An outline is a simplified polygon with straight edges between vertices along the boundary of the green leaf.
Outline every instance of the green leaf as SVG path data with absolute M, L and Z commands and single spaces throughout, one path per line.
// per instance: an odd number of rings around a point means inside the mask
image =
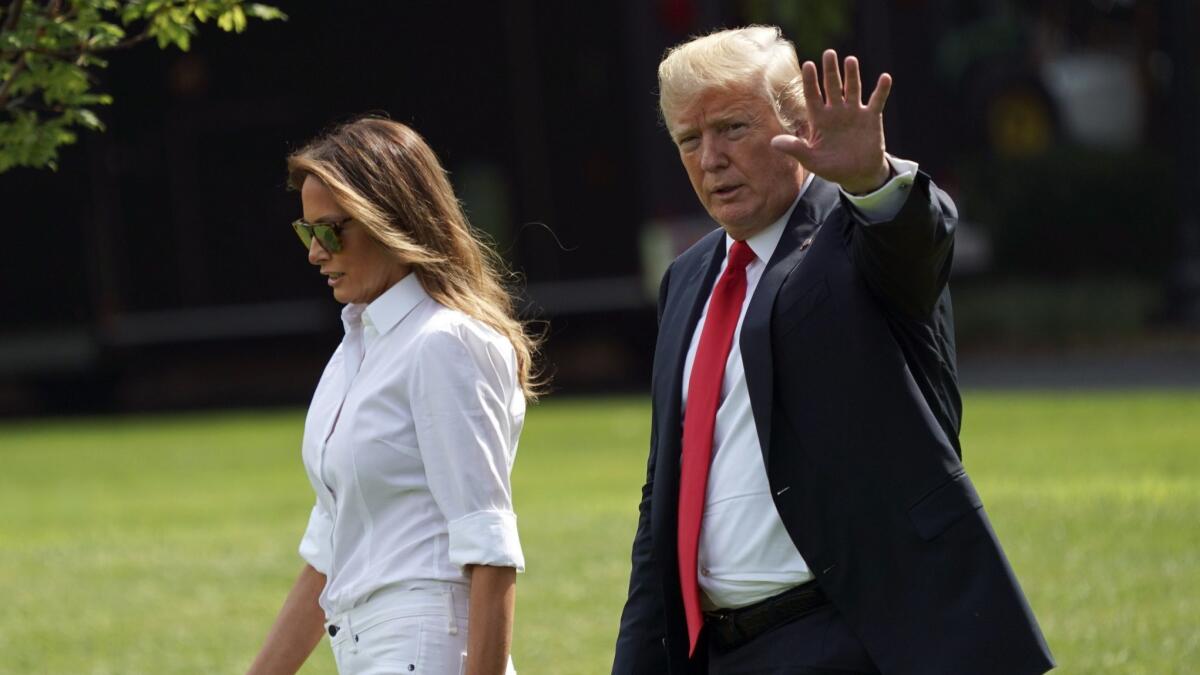
M 79 129 L 102 131 L 105 125 L 91 107 L 112 104 L 112 95 L 92 90 L 95 71 L 109 66 L 102 50 L 115 47 L 130 36 L 145 34 L 163 48 L 174 46 L 187 51 L 200 24 L 214 18 L 222 31 L 242 33 L 250 20 L 287 20 L 287 16 L 275 6 L 238 0 L 67 0 L 63 3 L 40 0 L 18 0 L 23 2 L 21 18 L 11 30 L 0 32 L 0 49 L 7 57 L 0 60 L 0 82 L 6 83 L 8 96 L 0 122 L 0 173 L 15 166 L 56 167 L 58 147 L 76 142 Z M 50 8 L 69 4 L 70 11 L 51 15 Z M 5 16 L 4 11 L 14 0 L 0 0 L 0 22 Z
M 105 127 L 102 121 L 92 111 L 85 109 L 79 109 L 76 111 L 81 124 L 91 129 L 99 131 L 103 131 Z
M 133 22 L 146 16 L 145 9 L 139 2 L 131 2 L 123 7 L 121 11 L 121 21 L 124 25 L 128 25 Z
M 275 7 L 258 3 L 250 3 L 245 6 L 245 12 L 249 15 L 258 19 L 267 21 L 276 20 L 287 20 L 287 15 L 279 9 Z
M 106 22 L 100 22 L 95 27 L 96 32 L 113 38 L 117 40 L 123 39 L 126 35 L 126 32 L 120 27 L 114 24 Z
M 101 57 L 91 54 L 87 54 L 85 53 L 78 58 L 76 62 L 78 65 L 86 67 L 91 66 L 102 69 L 108 67 L 108 61 Z

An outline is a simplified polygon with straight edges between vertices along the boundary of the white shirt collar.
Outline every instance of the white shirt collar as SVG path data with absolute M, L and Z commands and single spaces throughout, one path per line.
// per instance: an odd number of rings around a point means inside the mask
M 352 326 L 360 322 L 373 327 L 377 334 L 382 335 L 389 331 L 402 320 L 423 300 L 428 297 L 416 274 L 410 273 L 368 304 L 355 303 L 347 304 L 342 311 L 342 319 L 345 330 L 349 332 Z
M 747 244 L 755 254 L 758 260 L 764 263 L 770 260 L 782 236 L 783 232 L 797 205 L 812 183 L 815 174 L 809 172 L 806 177 L 791 205 L 778 220 L 746 240 Z M 726 234 L 726 250 L 727 254 L 735 239 Z

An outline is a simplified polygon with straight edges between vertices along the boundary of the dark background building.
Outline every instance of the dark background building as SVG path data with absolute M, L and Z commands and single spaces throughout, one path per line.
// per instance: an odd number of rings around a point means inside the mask
M 1200 228 L 1197 224 L 1196 10 L 1189 0 L 967 0 L 896 0 L 562 2 L 516 0 L 509 2 L 313 2 L 282 4 L 288 22 L 252 25 L 242 36 L 203 31 L 188 54 L 143 47 L 115 55 L 99 77 L 116 102 L 100 112 L 108 131 L 86 134 L 62 155 L 58 172 L 19 169 L 0 175 L 0 199 L 8 207 L 4 315 L 0 328 L 0 414 L 150 409 L 304 402 L 341 333 L 337 308 L 287 226 L 300 213 L 299 198 L 285 187 L 284 156 L 323 129 L 363 112 L 383 112 L 418 129 L 442 157 L 475 225 L 487 231 L 515 270 L 527 315 L 543 322 L 549 336 L 544 362 L 559 392 L 635 389 L 647 384 L 654 331 L 653 291 L 666 261 L 712 224 L 697 203 L 656 112 L 655 67 L 665 48 L 710 29 L 756 22 L 779 24 L 808 60 L 830 45 L 862 57 L 868 82 L 886 68 L 897 81 L 886 115 L 890 151 L 916 160 L 956 197 L 963 216 L 953 282 L 965 355 L 1089 349 L 1169 351 L 1200 371 L 1194 328 L 1200 318 Z

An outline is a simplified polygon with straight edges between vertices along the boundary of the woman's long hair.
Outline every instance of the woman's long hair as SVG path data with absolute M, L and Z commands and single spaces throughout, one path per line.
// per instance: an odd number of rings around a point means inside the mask
M 481 321 L 509 339 L 516 352 L 519 383 L 527 398 L 535 399 L 541 387 L 532 364 L 541 341 L 527 332 L 524 323 L 517 318 L 513 300 L 501 279 L 512 276 L 496 252 L 472 228 L 436 155 L 418 133 L 402 123 L 375 117 L 364 117 L 337 127 L 314 140 L 287 158 L 290 186 L 298 190 L 309 175 L 321 180 L 347 214 L 367 228 L 371 235 L 411 269 L 429 295 L 438 302 Z

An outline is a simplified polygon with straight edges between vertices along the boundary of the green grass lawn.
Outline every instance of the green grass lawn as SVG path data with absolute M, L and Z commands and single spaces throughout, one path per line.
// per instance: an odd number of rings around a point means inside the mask
M 247 666 L 301 564 L 295 550 L 313 499 L 298 458 L 302 411 L 113 419 L 52 420 L 0 425 L 0 674 L 239 673 Z M 1179 674 L 1200 672 L 1200 392 L 1062 393 L 967 393 L 964 435 L 965 460 L 1065 673 Z M 519 580 L 514 660 L 524 675 L 607 673 L 628 573 L 628 556 L 648 437 L 648 404 L 642 399 L 548 401 L 531 409 L 513 480 L 528 571 Z M 334 673 L 328 646 L 322 643 L 302 673 Z

